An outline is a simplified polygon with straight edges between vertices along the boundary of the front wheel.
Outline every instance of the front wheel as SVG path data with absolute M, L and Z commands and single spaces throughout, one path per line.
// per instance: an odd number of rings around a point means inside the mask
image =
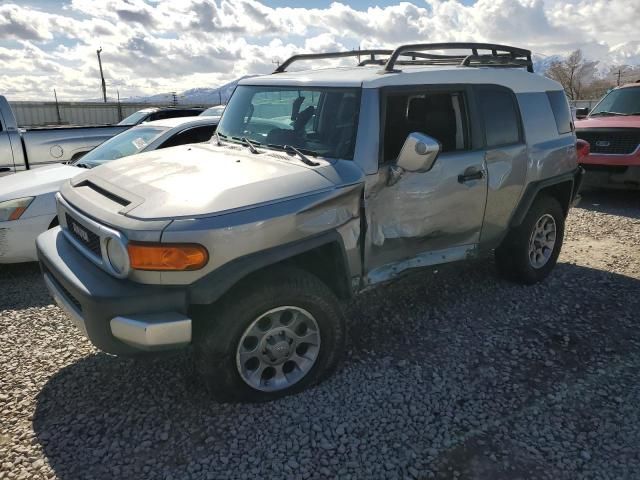
M 267 271 L 235 287 L 219 305 L 214 306 L 201 318 L 195 349 L 196 367 L 204 383 L 216 398 L 226 401 L 266 401 L 297 392 L 319 381 L 336 366 L 345 345 L 345 323 L 341 308 L 332 292 L 316 277 L 302 270 L 286 267 Z
M 564 212 L 558 200 L 549 196 L 541 196 L 534 202 L 521 225 L 510 231 L 500 247 L 496 249 L 496 261 L 499 271 L 507 278 L 520 283 L 531 284 L 541 281 L 548 276 L 556 263 L 563 243 L 565 220 Z

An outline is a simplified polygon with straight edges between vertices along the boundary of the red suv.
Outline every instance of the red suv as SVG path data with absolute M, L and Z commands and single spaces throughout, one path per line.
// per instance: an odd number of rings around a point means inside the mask
M 590 143 L 590 154 L 582 158 L 580 162 L 587 172 L 583 185 L 625 188 L 640 188 L 640 82 L 616 88 L 609 92 L 584 119 L 576 121 L 576 136 Z

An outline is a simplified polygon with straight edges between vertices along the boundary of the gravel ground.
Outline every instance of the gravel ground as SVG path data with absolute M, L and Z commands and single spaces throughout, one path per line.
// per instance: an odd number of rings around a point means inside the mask
M 198 389 L 187 352 L 154 360 L 126 360 L 100 353 L 74 330 L 47 296 L 36 266 L 0 267 L 0 479 L 81 478 L 221 479 L 230 478 L 429 478 L 510 479 L 640 478 L 640 331 L 640 194 L 616 193 L 589 194 L 570 215 L 565 248 L 553 276 L 540 286 L 524 287 L 500 281 L 490 260 L 418 274 L 365 294 L 348 307 L 351 319 L 349 352 L 337 373 L 319 386 L 294 397 L 263 405 L 233 405 L 213 403 Z

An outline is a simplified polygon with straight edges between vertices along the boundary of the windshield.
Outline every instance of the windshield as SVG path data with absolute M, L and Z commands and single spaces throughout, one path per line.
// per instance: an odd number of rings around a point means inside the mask
M 217 131 L 222 139 L 240 141 L 245 138 L 256 145 L 278 148 L 293 146 L 309 154 L 333 158 L 352 159 L 355 145 L 359 107 L 360 90 L 356 88 L 347 88 L 238 86 L 227 106 Z
M 602 99 L 594 108 L 589 116 L 599 116 L 620 114 L 625 115 L 640 115 L 640 87 L 628 87 L 613 90 Z
M 118 125 L 136 125 L 152 112 L 148 110 L 140 110 L 128 116 L 118 123 Z
M 92 168 L 105 162 L 136 154 L 142 150 L 167 130 L 167 128 L 155 127 L 135 127 L 121 133 L 102 143 L 75 162 L 73 165 Z
M 218 106 L 214 107 L 211 107 L 203 111 L 200 115 L 201 116 L 221 116 L 225 108 L 225 106 Z

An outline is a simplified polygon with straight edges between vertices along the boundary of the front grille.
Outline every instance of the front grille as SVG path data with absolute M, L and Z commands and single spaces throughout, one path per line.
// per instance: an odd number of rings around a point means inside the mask
M 613 130 L 607 131 L 592 131 L 585 130 L 576 132 L 577 137 L 586 141 L 590 144 L 590 149 L 591 153 L 602 154 L 630 154 L 634 152 L 640 143 L 640 130 L 636 131 L 617 131 Z
M 586 171 L 597 172 L 601 172 L 613 174 L 623 174 L 627 171 L 628 167 L 626 166 L 605 165 L 601 165 L 583 164 L 582 166 Z
M 85 246 L 99 258 L 102 256 L 99 236 L 78 222 L 67 213 L 66 216 L 67 224 L 67 228 L 70 234 L 78 241 Z

